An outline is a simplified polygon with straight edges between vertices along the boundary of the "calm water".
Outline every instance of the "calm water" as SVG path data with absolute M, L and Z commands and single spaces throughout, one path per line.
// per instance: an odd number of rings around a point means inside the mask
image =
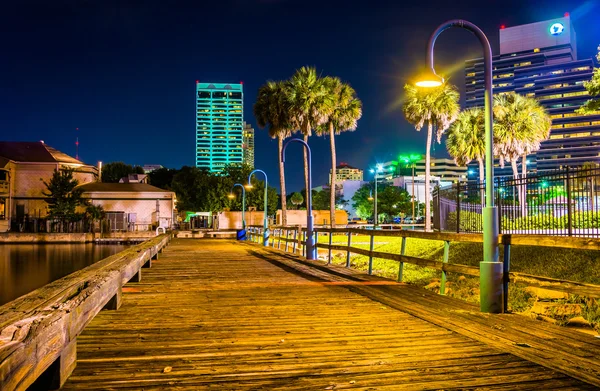
M 97 245 L 90 243 L 86 244 L 0 244 L 0 305 L 32 291 L 69 274 L 125 249 L 129 245 Z

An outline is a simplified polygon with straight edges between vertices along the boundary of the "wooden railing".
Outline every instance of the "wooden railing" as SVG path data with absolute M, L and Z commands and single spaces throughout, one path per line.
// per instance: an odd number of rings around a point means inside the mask
M 327 261 L 331 264 L 332 250 L 346 252 L 346 267 L 351 267 L 351 254 L 360 254 L 368 257 L 368 273 L 372 275 L 374 258 L 398 261 L 397 281 L 402 282 L 405 262 L 442 271 L 440 282 L 440 294 L 444 295 L 446 291 L 447 273 L 458 273 L 471 276 L 479 276 L 479 267 L 448 262 L 451 243 L 458 242 L 483 243 L 483 236 L 479 234 L 447 233 L 404 230 L 380 230 L 353 228 L 315 228 L 316 248 L 328 250 Z M 502 260 L 504 267 L 504 308 L 507 308 L 509 282 L 517 283 L 589 297 L 600 298 L 600 285 L 589 284 L 510 271 L 511 246 L 533 246 L 590 250 L 600 250 L 600 239 L 568 237 L 558 237 L 539 235 L 500 235 L 500 243 L 504 248 L 504 255 Z M 269 245 L 282 250 L 282 241 L 284 251 L 305 256 L 305 245 L 306 229 L 299 226 L 271 226 L 270 231 Z M 433 240 L 445 242 L 442 261 L 406 256 L 407 240 L 411 238 Z M 400 253 L 374 251 L 374 237 L 401 237 Z M 262 244 L 263 226 L 251 226 L 248 230 L 250 240 Z M 369 236 L 369 249 L 352 246 L 352 238 L 357 235 Z M 332 244 L 333 235 L 347 236 L 347 244 Z
M 3 391 L 24 390 L 40 378 L 37 384 L 47 389 L 59 389 L 76 366 L 76 338 L 101 309 L 116 310 L 121 306 L 122 285 L 130 281 L 138 283 L 141 279 L 141 268 L 150 267 L 152 262 L 171 240 L 171 234 L 163 234 L 98 262 L 49 284 L 0 307 L 0 387 Z

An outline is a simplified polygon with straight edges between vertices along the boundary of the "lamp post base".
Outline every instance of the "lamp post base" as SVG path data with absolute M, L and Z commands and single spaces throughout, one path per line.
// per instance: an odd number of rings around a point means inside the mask
M 504 313 L 503 273 L 503 263 L 499 262 L 487 262 L 485 261 L 480 263 L 480 311 L 487 313 Z

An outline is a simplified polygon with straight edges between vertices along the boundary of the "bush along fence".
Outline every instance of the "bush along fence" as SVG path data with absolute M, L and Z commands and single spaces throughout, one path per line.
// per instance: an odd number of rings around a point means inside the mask
M 480 274 L 479 267 L 452 263 L 448 262 L 451 243 L 483 243 L 483 235 L 477 234 L 414 231 L 406 230 L 378 230 L 354 228 L 315 228 L 315 236 L 317 251 L 320 249 L 327 250 L 327 255 L 321 253 L 319 258 L 325 258 L 330 265 L 332 258 L 332 251 L 346 252 L 345 267 L 351 268 L 351 254 L 360 254 L 368 257 L 368 273 L 373 274 L 373 259 L 382 259 L 398 261 L 397 281 L 402 283 L 404 266 L 408 263 L 441 271 L 440 294 L 445 295 L 447 273 L 455 273 L 476 277 Z M 590 250 L 600 250 L 600 239 L 554 237 L 545 235 L 526 235 L 504 234 L 500 238 L 500 243 L 504 248 L 503 255 L 504 275 L 504 310 L 508 309 L 508 295 L 509 283 L 519 283 L 524 285 L 543 288 L 591 298 L 600 298 L 600 285 L 589 284 L 510 271 L 511 246 L 517 245 Z M 270 226 L 271 235 L 267 246 L 305 257 L 306 229 L 299 226 Z M 443 262 L 405 255 L 408 239 L 424 239 L 444 242 Z M 374 237 L 401 237 L 401 254 L 383 252 L 374 250 Z M 248 226 L 248 241 L 262 245 L 263 226 Z M 353 236 L 369 236 L 369 250 L 352 246 Z M 333 235 L 342 235 L 347 237 L 347 244 L 332 244 Z
M 500 232 L 510 234 L 535 234 L 563 236 L 600 237 L 600 210 L 598 188 L 600 184 L 600 168 L 582 169 L 567 169 L 518 179 L 506 178 L 496 178 L 494 186 L 494 195 L 499 216 Z M 474 182 L 456 183 L 449 187 L 433 189 L 433 200 L 434 230 L 439 231 L 474 233 L 481 233 L 483 228 L 482 211 L 484 188 L 482 184 Z

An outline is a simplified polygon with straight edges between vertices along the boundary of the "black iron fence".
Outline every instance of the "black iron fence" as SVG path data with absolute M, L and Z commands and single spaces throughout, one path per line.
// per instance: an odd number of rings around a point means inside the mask
M 600 210 L 598 189 L 600 182 L 600 168 L 582 169 L 568 169 L 540 174 L 523 178 L 496 178 L 494 185 L 494 197 L 498 212 L 500 232 L 514 234 L 539 234 L 588 237 L 600 237 Z M 434 189 L 433 195 L 434 229 L 442 231 L 481 233 L 483 227 L 482 214 L 485 190 L 482 182 L 455 183 L 452 187 Z

